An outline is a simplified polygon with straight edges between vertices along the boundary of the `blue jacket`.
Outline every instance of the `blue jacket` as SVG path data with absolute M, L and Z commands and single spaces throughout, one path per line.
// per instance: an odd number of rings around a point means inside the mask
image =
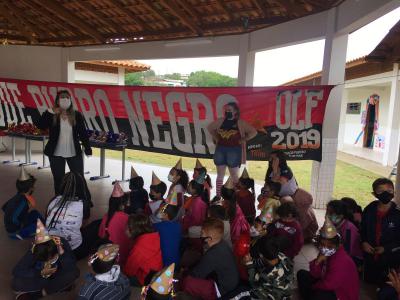
M 4 224 L 6 229 L 8 233 L 13 233 L 17 232 L 26 225 L 25 222 L 28 217 L 29 208 L 28 201 L 25 196 L 25 195 L 21 193 L 17 193 L 17 194 L 5 203 L 2 208 L 4 212 Z
M 155 229 L 159 232 L 160 236 L 160 242 L 162 254 L 163 262 L 164 266 L 168 266 L 173 263 L 178 264 L 180 256 L 180 247 L 182 236 L 182 228 L 180 223 L 172 221 L 164 221 L 154 224 Z
M 400 250 L 400 211 L 396 207 L 396 205 L 393 201 L 387 215 L 383 218 L 381 238 L 380 241 L 380 246 L 384 247 L 386 253 L 394 252 Z M 376 231 L 377 213 L 378 205 L 379 201 L 373 201 L 365 208 L 362 214 L 361 229 L 361 242 L 367 242 L 373 247 L 377 246 L 376 241 Z

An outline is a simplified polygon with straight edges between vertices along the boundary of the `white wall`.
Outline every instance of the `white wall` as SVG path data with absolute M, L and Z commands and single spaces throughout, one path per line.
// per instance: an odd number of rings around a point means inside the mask
M 346 99 L 343 99 L 346 103 L 361 102 L 361 110 L 360 114 L 346 114 L 344 120 L 345 124 L 344 133 L 344 144 L 349 144 L 353 145 L 357 137 L 360 133 L 362 129 L 361 119 L 362 117 L 362 113 L 366 108 L 366 99 L 368 99 L 371 94 L 376 93 L 380 96 L 379 112 L 378 123 L 379 123 L 378 134 L 385 136 L 387 129 L 387 122 L 390 93 L 390 86 L 363 86 L 365 87 L 351 88 L 346 89 L 347 93 Z M 362 143 L 363 139 L 361 137 L 357 145 L 358 146 L 362 147 Z M 383 149 L 375 148 L 374 146 L 374 150 L 379 151 L 383 151 Z
M 59 47 L 24 46 L 4 45 L 0 46 L 0 77 L 5 78 L 9 78 L 31 80 L 56 81 L 63 81 L 63 77 L 66 70 L 63 66 L 63 59 L 66 53 Z
M 102 72 L 98 72 L 82 70 L 75 70 L 75 78 L 74 82 L 77 83 L 101 84 L 103 84 L 118 85 L 119 81 L 119 74 L 108 73 Z

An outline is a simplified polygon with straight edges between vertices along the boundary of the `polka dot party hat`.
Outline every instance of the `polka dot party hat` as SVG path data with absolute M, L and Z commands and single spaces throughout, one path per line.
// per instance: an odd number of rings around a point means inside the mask
M 44 243 L 52 239 L 49 234 L 46 228 L 43 224 L 40 219 L 37 219 L 37 223 L 35 239 L 34 243 L 35 245 L 39 244 Z
M 156 292 L 161 295 L 166 295 L 170 294 L 173 290 L 173 284 L 174 280 L 173 278 L 174 274 L 175 264 L 173 263 L 162 271 L 159 275 L 154 277 L 152 283 L 150 284 L 150 288 Z
M 114 260 L 118 254 L 119 250 L 119 246 L 117 244 L 113 244 L 109 243 L 110 244 L 106 244 L 99 247 L 97 252 L 91 257 L 90 262 L 91 263 L 92 263 L 97 259 L 99 259 L 105 262 L 108 262 Z
M 177 193 L 175 192 L 172 193 L 167 197 L 166 202 L 167 203 L 171 205 L 175 205 L 174 206 L 178 205 Z

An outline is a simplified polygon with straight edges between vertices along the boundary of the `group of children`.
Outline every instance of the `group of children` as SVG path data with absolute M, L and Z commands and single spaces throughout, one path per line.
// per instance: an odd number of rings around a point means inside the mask
M 314 243 L 319 251 L 318 257 L 310 263 L 310 269 L 297 272 L 297 286 L 302 299 L 328 299 L 354 300 L 359 298 L 359 277 L 379 287 L 379 299 L 397 299 L 400 286 L 396 286 L 397 270 L 400 265 L 400 212 L 392 200 L 394 196 L 393 183 L 384 177 L 373 182 L 373 194 L 376 199 L 362 211 L 353 199 L 332 200 L 328 203 L 324 224 L 318 233 L 318 226 L 312 207 L 312 195 L 291 183 L 294 177 L 289 168 L 277 164 L 267 177 L 260 194 L 256 198 L 253 180 L 245 168 L 237 183 L 231 177 L 223 184 L 219 195 L 211 199 L 212 184 L 206 169 L 197 159 L 191 181 L 180 159 L 168 174 L 169 187 L 153 173 L 149 191 L 144 190 L 144 179 L 132 167 L 128 193 L 124 192 L 119 183 L 115 183 L 108 204 L 108 210 L 102 219 L 88 223 L 84 213 L 85 181 L 78 173 L 66 173 L 59 194 L 49 202 L 44 218 L 35 208 L 35 201 L 32 195 L 36 179 L 22 168 L 16 184 L 18 193 L 3 206 L 5 227 L 10 237 L 14 239 L 34 238 L 33 246 L 17 264 L 13 271 L 13 287 L 18 299 L 36 299 L 49 294 L 71 290 L 80 273 L 75 261 L 87 257 L 92 273 L 86 276 L 84 285 L 80 288 L 79 299 L 129 299 L 132 287 L 141 287 L 141 299 L 170 299 L 191 296 L 197 299 L 291 299 L 293 293 L 294 273 L 293 262 L 305 243 Z M 282 170 L 282 178 L 275 173 Z

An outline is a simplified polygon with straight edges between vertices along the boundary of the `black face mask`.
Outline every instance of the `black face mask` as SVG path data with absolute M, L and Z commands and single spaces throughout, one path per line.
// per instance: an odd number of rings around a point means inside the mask
M 381 203 L 383 204 L 387 204 L 394 198 L 394 194 L 387 191 L 385 191 L 380 194 L 376 194 L 376 196 Z
M 225 113 L 225 118 L 229 120 L 232 120 L 233 118 L 233 113 L 228 111 L 226 112 Z
M 155 195 L 151 194 L 149 194 L 149 198 L 153 201 L 157 199 L 156 198 Z

